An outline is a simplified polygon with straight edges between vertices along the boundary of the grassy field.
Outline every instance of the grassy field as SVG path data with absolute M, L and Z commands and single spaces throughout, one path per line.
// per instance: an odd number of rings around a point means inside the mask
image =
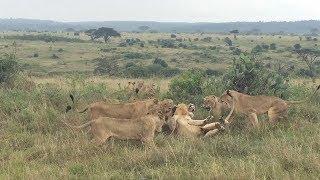
M 87 121 L 86 115 L 73 112 L 66 114 L 65 109 L 70 102 L 68 95 L 72 92 L 76 97 L 76 105 L 80 108 L 92 102 L 101 100 L 113 102 L 123 102 L 127 100 L 125 92 L 121 89 L 127 82 L 142 79 L 129 79 L 120 77 L 92 76 L 95 65 L 94 59 L 102 56 L 117 58 L 120 64 L 132 61 L 143 64 L 150 64 L 156 56 L 163 58 L 170 66 L 186 69 L 190 67 L 207 68 L 223 71 L 230 65 L 235 56 L 222 40 L 228 35 L 242 50 L 250 51 L 255 45 L 277 43 L 277 50 L 269 50 L 259 55 L 262 60 L 274 63 L 281 62 L 285 64 L 292 63 L 298 68 L 305 67 L 296 56 L 287 50 L 297 43 L 305 47 L 314 47 L 315 41 L 299 41 L 299 36 L 273 36 L 269 35 L 253 36 L 239 35 L 235 41 L 231 35 L 213 34 L 177 34 L 187 41 L 182 41 L 193 48 L 161 48 L 146 42 L 158 39 L 170 39 L 170 34 L 154 33 L 123 33 L 122 37 L 114 39 L 107 44 L 89 42 L 87 36 L 79 36 L 87 42 L 76 43 L 31 41 L 0 39 L 0 53 L 15 51 L 19 62 L 25 64 L 25 71 L 13 88 L 0 88 L 0 179 L 56 179 L 60 178 L 103 179 L 260 179 L 318 179 L 320 175 L 320 94 L 316 95 L 311 102 L 291 107 L 288 117 L 275 126 L 267 124 L 265 115 L 261 117 L 261 129 L 247 128 L 245 118 L 238 118 L 238 122 L 226 132 L 209 139 L 189 139 L 158 134 L 155 140 L 157 150 L 145 148 L 139 142 L 114 140 L 114 142 L 108 142 L 102 147 L 97 147 L 90 143 L 90 134 L 74 131 L 66 127 L 61 119 L 77 125 Z M 310 78 L 300 77 L 293 73 L 290 77 L 289 100 L 300 100 L 310 95 L 315 88 Z M 171 78 L 154 77 L 142 80 L 149 82 L 154 82 L 160 87 L 159 98 L 165 97 L 169 89 Z M 119 47 L 118 44 L 126 38 L 138 38 L 147 43 L 142 48 L 138 45 Z M 148 54 L 148 58 L 128 59 L 123 56 L 129 52 L 139 52 Z M 211 94 L 220 95 L 221 90 L 206 91 L 202 96 Z M 200 110 L 195 118 L 202 118 L 208 115 Z M 205 37 L 213 37 L 211 42 L 201 41 Z M 17 32 L 5 32 L 2 36 L 17 34 Z M 65 33 L 54 34 L 77 39 Z M 216 46 L 220 50 L 207 50 L 211 46 Z M 207 79 L 218 79 L 222 77 L 211 76 Z M 52 59 L 52 54 L 56 54 L 60 58 Z M 38 53 L 39 57 L 33 57 L 34 53 Z M 111 49 L 104 52 L 100 49 Z M 198 37 L 200 41 L 193 41 Z M 199 111 L 201 104 L 197 104 Z M 316 83 L 320 83 L 319 77 Z

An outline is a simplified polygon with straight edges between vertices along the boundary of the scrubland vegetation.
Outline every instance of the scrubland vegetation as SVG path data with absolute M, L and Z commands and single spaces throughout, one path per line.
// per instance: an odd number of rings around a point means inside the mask
M 109 39 L 107 43 L 98 40 L 93 42 L 83 32 L 76 36 L 72 33 L 31 34 L 19 32 L 7 32 L 2 34 L 0 41 L 0 65 L 1 69 L 0 110 L 0 179 L 27 179 L 66 178 L 147 179 L 214 179 L 318 179 L 320 172 L 320 97 L 319 93 L 307 103 L 292 106 L 287 117 L 274 126 L 268 124 L 266 116 L 260 117 L 262 126 L 258 129 L 251 128 L 245 117 L 237 117 L 237 122 L 226 131 L 210 139 L 189 139 L 159 134 L 155 138 L 156 150 L 145 148 L 139 142 L 115 140 L 107 143 L 102 147 L 97 147 L 90 142 L 90 133 L 75 131 L 65 126 L 62 120 L 78 125 L 87 121 L 87 115 L 74 112 L 65 113 L 66 106 L 70 104 L 69 93 L 76 97 L 76 106 L 81 109 L 90 103 L 98 101 L 115 102 L 127 102 L 131 98 L 124 87 L 128 81 L 141 80 L 156 83 L 159 90 L 155 96 L 160 99 L 171 98 L 177 103 L 193 103 L 197 105 L 196 119 L 205 118 L 209 113 L 200 107 L 204 96 L 211 95 L 220 95 L 225 89 L 232 89 L 254 95 L 260 94 L 277 96 L 287 100 L 301 100 L 310 96 L 319 82 L 320 65 L 317 41 L 303 37 L 286 35 L 278 36 L 263 34 L 258 35 L 226 34 L 190 34 L 178 33 L 173 35 L 168 33 L 122 33 L 120 37 Z M 43 37 L 55 37 L 53 41 L 46 41 Z

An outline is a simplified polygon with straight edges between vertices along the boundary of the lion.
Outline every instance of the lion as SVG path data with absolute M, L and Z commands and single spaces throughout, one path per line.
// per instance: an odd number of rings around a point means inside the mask
M 148 111 L 147 114 L 137 118 L 129 119 L 118 118 L 104 117 L 99 117 L 79 126 L 73 126 L 65 122 L 64 123 L 68 126 L 74 129 L 81 130 L 85 128 L 90 126 L 93 137 L 93 142 L 97 145 L 101 145 L 110 138 L 113 137 L 124 140 L 134 139 L 139 140 L 144 144 L 150 146 L 155 147 L 153 140 L 156 132 L 161 132 L 163 124 L 164 124 L 165 120 L 161 118 L 161 113 L 160 107 L 156 103 L 153 105 L 148 107 Z
M 215 95 L 209 95 L 211 96 L 207 96 L 203 99 L 203 103 L 202 107 L 209 111 L 209 114 L 213 116 L 216 119 L 220 119 L 225 112 L 231 108 L 228 103 L 220 101 L 219 97 L 213 96 Z
M 155 96 L 156 94 L 156 85 L 153 83 L 149 84 L 145 84 L 145 82 L 143 81 L 137 81 L 139 82 L 135 82 L 134 86 L 134 90 L 136 94 L 136 95 L 140 95 L 144 96 L 148 98 L 151 98 Z
M 89 110 L 89 114 L 90 120 L 93 120 L 102 116 L 102 117 L 121 118 L 126 119 L 137 118 L 146 115 L 148 111 L 148 108 L 153 105 L 159 100 L 155 99 L 149 99 L 147 100 L 143 100 L 137 101 L 130 103 L 108 104 L 104 102 L 96 102 L 91 104 L 87 106 L 84 110 L 78 111 L 78 113 L 83 113 Z M 174 106 L 174 102 L 170 99 L 166 99 L 157 103 L 163 115 L 171 111 Z M 72 109 L 69 105 L 66 110 L 66 112 L 67 112 Z M 74 105 L 74 98 L 71 94 L 70 97 Z M 168 118 L 167 116 L 163 116 L 162 118 Z
M 232 90 L 228 90 L 224 92 L 220 98 L 221 103 L 225 103 L 224 102 L 229 104 L 233 102 L 232 108 L 236 113 L 241 114 L 247 116 L 253 126 L 257 127 L 259 123 L 257 116 L 263 114 L 267 113 L 269 118 L 269 122 L 272 124 L 276 123 L 279 119 L 284 117 L 287 115 L 287 111 L 290 105 L 302 103 L 306 102 L 312 98 L 320 88 L 320 84 L 311 97 L 305 100 L 299 101 L 287 101 L 277 97 L 260 95 L 256 96 L 252 96 L 245 94 Z M 224 123 L 229 125 L 234 117 L 230 111 L 230 118 L 226 118 Z
M 180 136 L 187 137 L 193 137 L 191 138 L 199 137 L 203 137 L 205 138 L 210 137 L 218 133 L 219 131 L 224 129 L 219 122 L 211 123 L 210 125 L 206 125 L 202 127 L 201 126 L 206 119 L 204 120 L 192 120 L 189 114 L 188 107 L 187 105 L 183 104 L 178 104 L 173 110 L 173 114 L 172 118 L 169 119 L 167 123 L 169 126 L 172 132 L 171 134 L 176 134 Z M 203 123 L 198 123 L 201 122 Z

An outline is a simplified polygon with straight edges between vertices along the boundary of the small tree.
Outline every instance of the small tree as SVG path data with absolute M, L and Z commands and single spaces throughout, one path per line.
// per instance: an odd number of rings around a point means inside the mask
M 93 37 L 93 39 L 97 39 L 102 37 L 106 43 L 111 37 L 119 37 L 121 36 L 120 33 L 119 33 L 112 28 L 102 27 L 92 32 L 91 34 Z
M 305 48 L 299 49 L 295 50 L 296 54 L 297 53 L 300 60 L 306 63 L 307 67 L 308 67 L 310 72 L 311 72 L 311 76 L 313 80 L 313 82 L 315 82 L 316 72 L 316 68 L 319 66 L 320 62 L 320 50 L 316 49 Z
M 276 50 L 276 48 L 277 48 L 275 43 L 271 43 L 270 46 L 270 50 Z
M 175 34 L 171 34 L 171 38 L 176 38 L 177 36 Z

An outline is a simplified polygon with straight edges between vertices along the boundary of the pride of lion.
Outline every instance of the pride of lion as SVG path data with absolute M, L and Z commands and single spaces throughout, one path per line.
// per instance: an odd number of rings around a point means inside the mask
M 129 90 L 138 93 L 140 92 L 149 93 L 147 99 L 143 100 L 135 100 L 134 102 L 113 104 L 102 102 L 96 102 L 89 105 L 82 111 L 75 110 L 79 113 L 88 112 L 89 119 L 87 123 L 79 126 L 74 126 L 65 122 L 70 128 L 81 130 L 89 127 L 89 131 L 93 134 L 93 143 L 100 145 L 112 137 L 126 140 L 133 139 L 140 140 L 141 142 L 150 146 L 155 146 L 153 140 L 156 133 L 160 133 L 164 125 L 168 126 L 170 136 L 175 136 L 191 138 L 203 137 L 204 138 L 212 137 L 225 130 L 225 126 L 229 126 L 233 121 L 236 114 L 244 115 L 254 127 L 259 127 L 258 115 L 267 114 L 269 118 L 269 122 L 274 124 L 281 118 L 285 117 L 288 109 L 290 105 L 306 102 L 313 97 L 320 88 L 320 84 L 310 98 L 302 101 L 287 101 L 277 97 L 260 95 L 258 96 L 252 96 L 232 90 L 225 91 L 220 97 L 212 95 L 204 98 L 202 107 L 209 111 L 209 116 L 202 120 L 197 120 L 193 119 L 197 107 L 193 104 L 187 105 L 183 103 L 175 105 L 171 99 L 165 99 L 161 101 L 154 98 L 155 85 L 147 85 L 143 82 L 129 82 L 128 85 Z M 72 106 L 67 106 L 66 112 L 72 110 Z M 223 114 L 229 112 L 226 118 L 222 120 Z M 74 106 L 74 96 L 70 95 L 72 101 Z

